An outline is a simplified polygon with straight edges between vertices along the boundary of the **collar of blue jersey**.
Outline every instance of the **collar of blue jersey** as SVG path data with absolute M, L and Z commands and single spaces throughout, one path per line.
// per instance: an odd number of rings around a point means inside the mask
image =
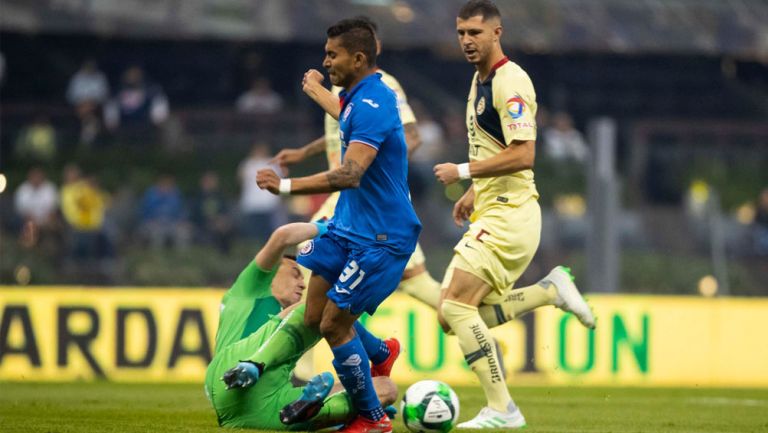
M 339 95 L 340 100 L 343 101 L 342 106 L 342 111 L 346 104 L 350 101 L 356 92 L 365 85 L 375 80 L 380 80 L 382 76 L 378 69 L 373 73 L 364 78 L 357 84 L 348 92 L 346 90 L 342 90 Z

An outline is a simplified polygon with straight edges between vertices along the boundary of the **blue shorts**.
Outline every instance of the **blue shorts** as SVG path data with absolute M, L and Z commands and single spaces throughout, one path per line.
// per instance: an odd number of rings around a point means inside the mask
M 384 248 L 364 246 L 338 236 L 331 231 L 309 242 L 300 252 L 297 260 L 299 264 L 313 271 L 314 274 L 321 276 L 332 285 L 326 296 L 341 309 L 345 309 L 356 315 L 365 312 L 373 314 L 378 306 L 397 288 L 411 254 L 397 255 Z

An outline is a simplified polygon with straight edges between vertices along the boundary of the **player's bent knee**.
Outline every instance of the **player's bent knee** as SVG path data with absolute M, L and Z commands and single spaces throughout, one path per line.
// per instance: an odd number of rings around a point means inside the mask
M 438 321 L 442 329 L 445 333 L 449 332 L 451 328 L 444 316 L 442 310 L 442 303 L 438 306 L 437 311 L 437 315 Z
M 344 341 L 349 335 L 352 330 L 341 328 L 338 324 L 331 320 L 323 319 L 319 325 L 319 331 L 323 338 L 328 342 L 331 347 L 335 347 L 346 342 Z
M 477 308 L 471 305 L 455 301 L 448 299 L 444 299 L 440 307 L 440 312 L 445 322 L 449 325 L 477 314 Z

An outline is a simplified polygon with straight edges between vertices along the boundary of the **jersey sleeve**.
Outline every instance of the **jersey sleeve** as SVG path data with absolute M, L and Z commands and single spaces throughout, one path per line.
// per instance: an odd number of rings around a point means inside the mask
M 350 135 L 348 143 L 356 141 L 361 142 L 378 150 L 386 139 L 392 127 L 392 121 L 387 114 L 390 113 L 381 97 L 375 96 L 370 97 L 366 96 L 355 102 L 351 115 Z
M 494 107 L 499 115 L 504 138 L 507 145 L 516 140 L 525 141 L 536 139 L 536 112 L 537 108 L 535 91 L 531 82 L 527 75 L 514 75 L 510 76 L 500 76 L 495 78 L 493 83 Z
M 272 296 L 271 289 L 271 283 L 280 265 L 276 265 L 273 270 L 264 270 L 259 267 L 253 259 L 240 274 L 230 290 L 230 295 L 235 296 L 255 297 L 258 298 Z
M 397 104 L 400 114 L 401 121 L 403 125 L 414 123 L 417 121 L 413 110 L 409 104 L 404 90 L 398 81 L 392 76 L 388 74 L 382 74 L 382 80 L 388 87 L 394 91 L 397 99 Z

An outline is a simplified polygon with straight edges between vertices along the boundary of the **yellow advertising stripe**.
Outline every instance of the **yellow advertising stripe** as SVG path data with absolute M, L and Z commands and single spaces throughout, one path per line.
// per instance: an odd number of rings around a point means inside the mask
M 585 330 L 573 316 L 547 306 L 523 318 L 491 330 L 501 345 L 510 382 L 522 385 L 545 385 L 558 384 L 642 386 L 719 386 L 768 387 L 768 344 L 744 330 L 768 328 L 768 298 L 712 299 L 685 297 L 592 295 L 589 299 L 599 319 L 596 331 Z M 219 300 L 225 291 L 218 289 L 136 289 L 30 288 L 0 287 L 0 380 L 71 380 L 103 377 L 117 381 L 201 382 L 211 353 L 218 320 Z M 424 379 L 440 378 L 456 385 L 476 384 L 473 373 L 468 369 L 454 337 L 445 335 L 438 327 L 434 311 L 397 292 L 381 305 L 375 316 L 362 318 L 367 328 L 380 337 L 399 337 L 404 350 L 393 371 L 393 379 L 403 385 Z M 331 355 L 326 343 L 321 343 L 315 355 L 316 371 L 330 370 Z
M 223 290 L 201 289 L 88 289 L 76 288 L 16 289 L 0 288 L 0 379 L 66 380 L 104 377 L 120 381 L 199 381 L 210 358 L 218 319 L 218 308 Z

